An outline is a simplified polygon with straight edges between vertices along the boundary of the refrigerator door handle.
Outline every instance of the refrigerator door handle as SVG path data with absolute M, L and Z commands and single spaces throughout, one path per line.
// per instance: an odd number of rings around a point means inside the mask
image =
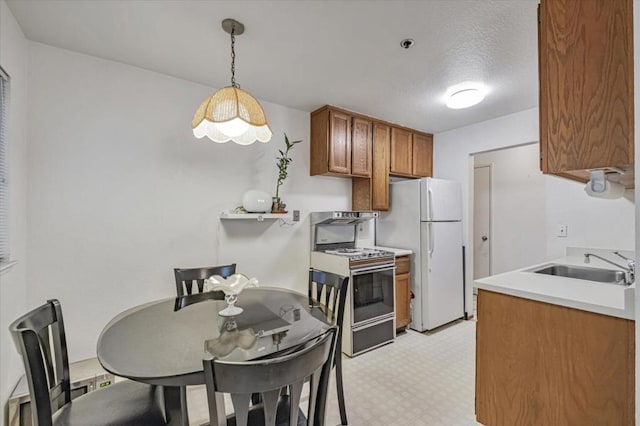
M 428 251 L 429 257 L 432 257 L 434 250 L 434 245 L 435 241 L 433 227 L 431 222 L 428 223 L 429 235 L 429 240 L 428 245 L 429 243 Z
M 432 221 L 433 219 L 433 204 L 432 189 L 429 187 L 427 191 L 428 199 L 427 197 L 428 205 L 428 221 Z

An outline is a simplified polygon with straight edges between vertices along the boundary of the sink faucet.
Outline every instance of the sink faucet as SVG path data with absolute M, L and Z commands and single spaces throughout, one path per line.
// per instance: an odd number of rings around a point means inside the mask
M 609 260 L 601 256 L 591 253 L 584 253 L 585 258 L 584 259 L 584 263 L 590 263 L 590 257 L 595 257 L 601 260 L 617 267 L 625 271 L 624 283 L 627 285 L 633 284 L 635 281 L 635 261 L 621 254 L 617 250 L 612 254 L 614 254 L 622 258 L 627 261 L 627 268 L 619 264 Z

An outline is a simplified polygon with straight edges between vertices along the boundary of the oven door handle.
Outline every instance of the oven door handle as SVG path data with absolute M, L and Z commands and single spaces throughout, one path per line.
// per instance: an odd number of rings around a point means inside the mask
M 388 265 L 381 265 L 377 267 L 365 267 L 357 269 L 352 269 L 351 271 L 351 275 L 353 276 L 357 275 L 361 275 L 369 273 L 380 272 L 388 270 L 393 270 L 396 268 L 395 264 L 390 264 L 392 265 L 386 264 Z

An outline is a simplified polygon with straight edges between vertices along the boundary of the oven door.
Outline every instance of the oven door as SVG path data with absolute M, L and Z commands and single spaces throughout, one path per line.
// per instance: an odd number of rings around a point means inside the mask
M 394 289 L 395 267 L 387 265 L 379 267 L 370 267 L 354 270 L 352 270 L 350 282 L 352 301 L 352 326 L 356 326 L 394 315 Z

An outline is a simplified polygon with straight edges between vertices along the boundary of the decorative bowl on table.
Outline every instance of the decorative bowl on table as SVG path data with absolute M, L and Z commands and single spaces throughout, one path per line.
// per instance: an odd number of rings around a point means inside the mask
M 207 288 L 208 291 L 223 291 L 225 295 L 225 300 L 228 306 L 226 308 L 219 312 L 219 315 L 228 317 L 238 315 L 243 312 L 242 308 L 234 306 L 237 301 L 238 296 L 246 287 L 258 287 L 258 281 L 255 277 L 250 279 L 244 275 L 239 273 L 237 273 L 225 278 L 215 274 L 206 280 Z

